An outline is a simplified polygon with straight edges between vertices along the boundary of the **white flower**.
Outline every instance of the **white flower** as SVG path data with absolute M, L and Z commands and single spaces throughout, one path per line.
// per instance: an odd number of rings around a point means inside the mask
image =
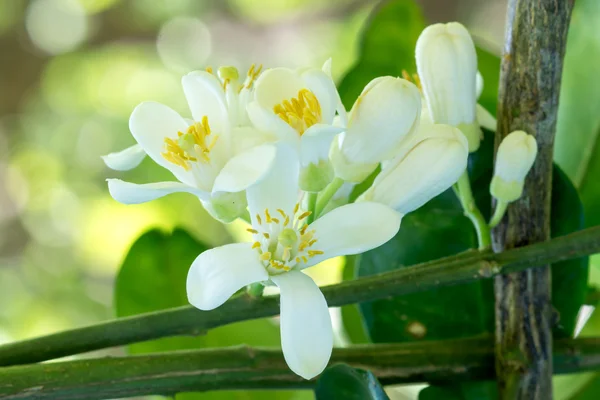
M 333 177 L 333 171 L 328 160 L 328 153 L 333 137 L 344 129 L 333 124 L 336 111 L 345 114 L 335 84 L 327 72 L 319 69 L 292 70 L 285 68 L 273 68 L 265 71 L 256 81 L 254 100 L 248 107 L 249 117 L 258 130 L 272 134 L 279 140 L 289 143 L 299 152 L 302 167 L 308 172 L 308 176 L 300 182 L 302 189 L 310 191 L 320 191 Z M 325 70 L 329 69 L 329 63 L 325 63 Z M 318 181 L 316 186 L 311 180 Z M 313 169 L 306 169 L 312 165 Z
M 199 309 L 210 310 L 219 306 L 238 290 L 255 282 L 272 283 L 278 286 L 281 292 L 281 339 L 285 359 L 292 371 L 307 379 L 317 376 L 327 365 L 332 349 L 332 326 L 325 299 L 318 287 L 302 270 L 329 258 L 342 255 L 362 253 L 386 242 L 396 234 L 400 225 L 400 215 L 385 205 L 371 202 L 345 205 L 330 212 L 307 226 L 306 219 L 310 213 L 299 209 L 299 162 L 296 150 L 285 144 L 280 144 L 274 166 L 265 178 L 247 190 L 248 204 L 252 222 L 253 242 L 227 245 L 202 252 L 192 264 L 187 279 L 187 292 L 190 303 Z
M 419 89 L 408 80 L 387 76 L 374 79 L 367 85 L 356 101 L 350 113 L 346 131 L 339 135 L 337 142 L 332 146 L 330 155 L 337 176 L 347 181 L 354 182 L 361 182 L 375 169 L 378 163 L 393 158 L 397 153 L 401 145 L 416 135 L 419 122 L 421 107 L 421 97 Z
M 465 27 L 458 23 L 454 22 L 446 24 L 435 24 L 428 27 L 422 32 L 417 41 L 416 48 L 416 58 L 417 68 L 429 114 L 434 123 L 447 124 L 457 127 L 466 135 L 469 145 L 469 150 L 472 152 L 478 149 L 481 138 L 481 131 L 476 119 L 477 89 L 476 83 L 477 77 L 477 58 L 474 44 L 471 37 Z
M 537 152 L 537 143 L 535 138 L 523 131 L 514 131 L 504 138 L 498 148 L 495 165 L 494 176 L 491 183 L 490 190 L 492 196 L 505 202 L 509 202 L 514 201 L 521 197 L 525 179 L 536 158 Z
M 468 156 L 468 144 L 463 134 L 458 129 L 448 125 L 432 124 L 419 134 L 419 140 L 412 148 L 408 149 L 386 164 L 371 186 L 358 200 L 363 201 L 373 201 L 385 204 L 404 214 L 413 211 L 454 184 L 466 169 Z
M 110 194 L 117 200 L 126 204 L 134 204 L 152 200 L 176 192 L 187 192 L 197 195 L 211 215 L 225 222 L 230 222 L 246 211 L 246 204 L 244 190 L 263 176 L 269 168 L 275 156 L 275 147 L 270 144 L 259 144 L 269 140 L 251 127 L 243 126 L 243 117 L 235 107 L 246 100 L 241 98 L 245 90 L 236 86 L 234 95 L 228 86 L 238 82 L 231 78 L 225 78 L 222 82 L 210 72 L 200 71 L 185 75 L 182 80 L 183 87 L 194 121 L 187 120 L 168 107 L 155 102 L 145 102 L 136 107 L 130 118 L 129 126 L 132 134 L 140 146 L 155 162 L 171 171 L 179 182 L 162 182 L 138 185 L 115 179 L 108 180 Z

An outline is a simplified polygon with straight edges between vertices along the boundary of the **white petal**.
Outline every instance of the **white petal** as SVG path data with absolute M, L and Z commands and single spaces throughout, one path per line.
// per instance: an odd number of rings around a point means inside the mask
M 465 137 L 458 129 L 445 125 L 435 125 L 430 126 L 430 134 L 421 141 L 405 155 L 392 160 L 378 176 L 370 189 L 362 195 L 360 199 L 379 202 L 388 205 L 403 214 L 413 211 L 454 184 L 466 168 L 468 155 L 468 145 Z
M 194 306 L 202 310 L 211 310 L 221 305 L 241 288 L 252 283 L 268 280 L 268 274 L 258 258 L 258 254 L 255 249 L 252 249 L 250 243 L 236 243 L 214 248 L 203 252 L 193 262 L 188 273 L 186 283 L 188 300 Z
M 272 166 L 268 174 L 257 183 L 247 189 L 247 195 L 249 211 L 253 219 L 257 213 L 263 214 L 266 208 L 275 213 L 278 208 L 290 214 L 298 199 L 299 187 L 299 170 L 300 166 L 297 152 L 287 144 L 281 143 L 277 147 L 277 153 Z
M 215 181 L 213 188 L 213 192 L 217 192 L 221 191 L 228 192 L 239 192 L 245 190 L 265 176 L 271 168 L 276 155 L 276 145 L 266 144 L 250 149 L 230 159 L 220 172 Z
M 174 193 L 181 192 L 185 192 L 193 194 L 202 199 L 209 199 L 209 194 L 196 188 L 184 184 L 179 182 L 161 182 L 145 184 L 136 184 L 116 179 L 107 179 L 109 192 L 114 199 L 124 204 L 138 204 L 150 201 Z
M 500 144 L 496 156 L 496 160 L 494 174 L 499 176 L 507 182 L 515 181 L 519 182 L 523 182 L 527 174 L 531 168 L 537 156 L 537 143 L 535 138 L 523 131 L 514 131 L 505 137 Z
M 158 164 L 168 169 L 182 182 L 191 186 L 196 184 L 191 171 L 186 171 L 181 167 L 166 160 L 161 153 L 164 152 L 164 141 L 166 137 L 177 138 L 177 132 L 186 132 L 189 125 L 186 122 L 179 114 L 167 106 L 154 102 L 144 102 L 137 106 L 131 114 L 129 122 L 129 127 L 132 134 L 138 143 L 151 158 Z
M 484 88 L 484 81 L 483 77 L 479 71 L 477 71 L 476 78 L 476 98 L 479 99 L 481 95 Z
M 462 123 L 469 124 L 475 122 L 476 86 L 477 62 L 475 49 L 472 39 L 465 27 L 458 23 L 454 22 L 446 24 L 437 24 L 429 26 L 421 33 L 416 46 L 416 56 L 417 68 L 423 90 L 433 122 L 449 124 L 455 126 Z
M 331 124 L 336 111 L 336 109 L 341 102 L 339 94 L 331 77 L 321 70 L 312 68 L 302 73 L 302 77 L 307 87 L 316 97 L 319 103 L 321 109 L 322 121 L 325 124 Z
M 479 104 L 477 104 L 476 107 L 477 120 L 480 126 L 486 129 L 494 132 L 496 131 L 497 121 L 496 119 L 489 111 Z
M 258 146 L 269 143 L 274 143 L 278 141 L 278 138 L 274 135 L 254 128 L 250 126 L 242 126 L 240 127 L 236 127 L 232 129 L 232 134 L 233 154 L 239 154 L 252 148 Z
M 272 111 L 262 106 L 255 101 L 247 105 L 248 116 L 252 123 L 259 131 L 269 133 L 276 137 L 278 140 L 282 140 L 294 145 L 299 145 L 299 135 L 295 130 Z
M 311 163 L 318 164 L 319 161 L 327 159 L 333 138 L 339 133 L 343 132 L 343 128 L 330 125 L 320 124 L 315 124 L 305 131 L 300 140 L 300 157 L 302 166 L 306 166 Z
M 322 71 L 326 73 L 329 77 L 332 77 L 332 59 L 331 57 L 325 61 L 322 67 Z
M 317 242 L 313 245 L 314 249 L 321 250 L 324 254 L 311 257 L 307 266 L 310 266 L 327 259 L 342 255 L 358 254 L 375 248 L 387 242 L 397 233 L 400 227 L 401 215 L 391 208 L 383 204 L 372 202 L 360 202 L 339 207 L 319 218 L 309 226 L 308 230 L 314 230 Z
M 262 73 L 255 83 L 255 100 L 263 107 L 271 111 L 274 106 L 281 103 L 285 100 L 298 97 L 299 91 L 307 87 L 297 73 L 290 69 L 282 68 L 269 69 Z
M 412 83 L 406 80 L 387 76 L 374 79 L 365 88 L 357 100 L 351 112 L 346 133 L 343 140 L 341 150 L 347 159 L 353 162 L 366 164 L 377 163 L 395 156 L 394 151 L 400 143 L 416 133 L 421 111 L 421 96 L 417 87 Z
M 332 325 L 326 301 L 318 286 L 313 282 L 311 278 L 299 271 L 293 271 L 270 278 L 281 289 L 281 342 L 285 360 L 292 371 L 305 379 L 311 379 L 321 373 L 325 368 L 331 356 L 333 344 L 333 336 Z
M 146 154 L 142 147 L 138 144 L 137 144 L 118 152 L 117 151 L 101 157 L 108 167 L 114 170 L 121 171 L 126 171 L 134 168 L 142 162 L 146 155 Z
M 227 131 L 229 127 L 227 103 L 223 89 L 217 77 L 205 71 L 196 71 L 187 75 L 182 78 L 182 84 L 193 118 L 197 121 L 201 121 L 204 116 L 208 116 L 208 121 L 211 129 L 220 134 Z

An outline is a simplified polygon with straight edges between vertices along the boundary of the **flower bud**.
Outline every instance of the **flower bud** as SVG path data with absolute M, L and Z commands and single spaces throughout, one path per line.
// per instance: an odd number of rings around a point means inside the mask
M 394 157 L 401 143 L 416 133 L 420 116 L 421 102 L 420 92 L 414 84 L 404 79 L 387 76 L 374 79 L 367 85 L 356 101 L 350 113 L 346 131 L 341 136 L 336 144 L 339 148 L 333 150 L 334 154 L 330 154 L 337 176 L 347 181 L 354 182 L 360 182 L 373 171 L 378 163 Z
M 413 211 L 454 184 L 466 169 L 468 156 L 468 144 L 463 134 L 458 129 L 447 125 L 435 124 L 428 127 L 427 132 L 421 132 L 422 136 L 415 146 L 404 154 L 400 155 L 385 166 L 372 185 L 358 200 L 364 201 L 373 201 L 385 204 L 404 214 Z
M 511 202 L 516 200 L 521 197 L 525 179 L 535 160 L 537 153 L 537 143 L 535 138 L 523 131 L 514 131 L 505 137 L 502 141 L 497 151 L 494 175 L 490 187 L 490 191 L 493 197 L 504 202 Z
M 426 102 L 433 123 L 446 124 L 459 128 L 467 138 L 470 152 L 476 151 L 479 147 L 482 134 L 476 119 L 477 85 L 477 61 L 475 47 L 471 37 L 465 27 L 458 23 L 454 22 L 446 24 L 435 24 L 428 27 L 421 33 L 416 45 L 416 58 L 417 68 Z

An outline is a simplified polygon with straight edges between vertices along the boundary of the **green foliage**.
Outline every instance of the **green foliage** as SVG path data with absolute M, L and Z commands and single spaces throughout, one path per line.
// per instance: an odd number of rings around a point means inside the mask
M 600 37 L 597 30 L 597 22 L 600 17 L 600 3 L 596 0 L 579 0 L 575 2 L 568 36 L 561 88 L 555 147 L 555 160 L 581 191 L 585 205 L 587 196 L 593 196 L 595 206 L 586 207 L 588 223 L 595 225 L 600 223 L 599 207 L 600 199 L 600 192 L 596 183 L 600 167 L 600 163 L 597 159 L 600 152 L 600 146 L 597 138 L 600 131 L 600 82 L 597 78 L 597 66 L 600 61 Z
M 327 368 L 320 377 L 315 388 L 316 400 L 390 400 L 376 378 L 371 372 L 359 369 L 355 369 L 345 364 L 340 364 Z
M 186 293 L 186 278 L 189 267 L 195 258 L 209 248 L 196 240 L 183 230 L 175 229 L 170 235 L 158 230 L 152 230 L 144 234 L 133 244 L 122 265 L 116 281 L 115 298 L 116 315 L 122 317 L 186 305 L 188 304 Z M 129 352 L 133 354 L 160 352 L 176 350 L 221 347 L 244 344 L 255 346 L 279 346 L 279 328 L 268 319 L 259 319 L 228 325 L 214 329 L 199 337 L 172 337 L 130 345 Z M 225 399 L 282 399 L 310 398 L 310 392 L 298 394 L 294 392 L 255 391 L 247 392 L 215 392 L 200 394 L 185 394 L 176 396 L 182 400 L 204 399 L 208 400 Z

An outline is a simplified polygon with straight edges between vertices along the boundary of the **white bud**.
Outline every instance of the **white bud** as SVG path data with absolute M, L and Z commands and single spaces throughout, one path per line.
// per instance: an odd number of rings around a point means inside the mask
M 436 124 L 428 126 L 427 132 L 421 132 L 420 140 L 410 149 L 387 164 L 375 180 L 371 188 L 361 196 L 360 201 L 375 201 L 388 205 L 403 214 L 413 211 L 454 184 L 466 169 L 468 156 L 468 144 L 463 134 L 458 129 L 447 125 Z
M 454 22 L 446 24 L 435 24 L 428 27 L 421 33 L 416 45 L 416 58 L 417 68 L 424 94 L 431 118 L 434 123 L 451 125 L 459 128 L 467 138 L 469 145 L 469 151 L 474 152 L 478 149 L 481 138 L 481 131 L 476 119 L 477 85 L 477 58 L 474 44 L 470 35 L 465 27 L 458 23 Z
M 393 158 L 401 144 L 415 134 L 419 122 L 421 106 L 421 97 L 418 88 L 412 83 L 404 79 L 387 76 L 374 79 L 367 85 L 356 101 L 350 113 L 346 131 L 340 137 L 336 144 L 338 148 L 332 158 L 337 175 L 346 181 L 359 182 L 372 171 L 379 162 Z
M 517 200 L 522 194 L 525 178 L 532 166 L 537 155 L 537 143 L 535 138 L 523 131 L 514 131 L 505 137 L 502 141 L 497 151 L 494 175 L 491 183 L 490 190 L 492 196 L 505 202 L 509 202 Z

